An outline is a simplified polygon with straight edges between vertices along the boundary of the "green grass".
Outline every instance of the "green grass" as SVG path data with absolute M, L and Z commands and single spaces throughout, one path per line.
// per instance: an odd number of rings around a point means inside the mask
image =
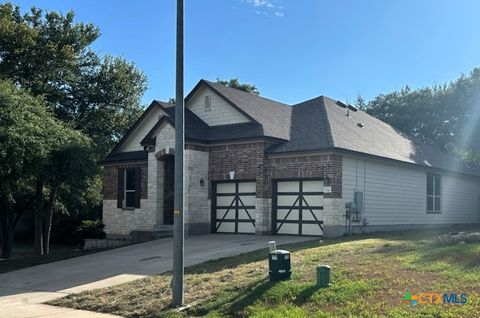
M 191 305 L 186 311 L 176 312 L 169 307 L 171 297 L 170 284 L 171 274 L 167 273 L 108 288 L 76 294 L 51 302 L 56 305 L 116 314 L 128 317 L 166 317 L 181 316 L 232 317 L 430 317 L 480 317 L 480 301 L 478 288 L 480 284 L 480 243 L 448 246 L 439 245 L 433 240 L 438 233 L 422 231 L 345 239 L 329 240 L 322 244 L 315 242 L 297 244 L 284 247 L 292 252 L 292 280 L 275 283 L 269 282 L 267 275 L 268 268 L 265 250 L 205 263 L 186 269 L 185 301 Z M 431 305 L 421 304 L 412 307 L 400 301 L 407 290 L 414 294 L 422 292 L 449 292 L 466 293 L 469 301 L 464 305 Z M 316 288 L 315 283 L 316 279 L 315 268 L 319 263 L 332 265 L 332 286 L 328 288 Z
M 0 273 L 8 272 L 32 266 L 53 262 L 65 259 L 89 254 L 94 252 L 98 252 L 98 250 L 92 251 L 84 251 L 79 249 L 77 245 L 52 245 L 50 248 L 50 255 L 36 256 L 33 253 L 33 243 L 21 242 L 14 243 L 12 257 L 9 259 L 0 259 Z

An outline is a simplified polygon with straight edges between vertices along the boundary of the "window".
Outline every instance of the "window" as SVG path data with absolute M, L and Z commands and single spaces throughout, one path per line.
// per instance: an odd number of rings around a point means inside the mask
M 126 170 L 125 168 L 124 181 L 124 200 L 123 207 L 126 208 L 134 208 L 135 206 L 135 194 L 136 176 L 136 172 L 134 168 L 127 168 Z
M 441 176 L 431 174 L 427 174 L 427 213 L 441 213 L 441 190 L 442 192 Z
M 204 98 L 204 103 L 205 111 L 210 111 L 211 109 L 211 97 L 210 95 L 206 95 Z

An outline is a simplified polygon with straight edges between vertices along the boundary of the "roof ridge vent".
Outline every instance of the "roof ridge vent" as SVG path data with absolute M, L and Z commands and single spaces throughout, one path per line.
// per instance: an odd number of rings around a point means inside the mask
M 353 111 L 356 112 L 358 111 L 358 108 L 354 106 L 349 104 L 347 107 L 349 107 L 347 108 Z

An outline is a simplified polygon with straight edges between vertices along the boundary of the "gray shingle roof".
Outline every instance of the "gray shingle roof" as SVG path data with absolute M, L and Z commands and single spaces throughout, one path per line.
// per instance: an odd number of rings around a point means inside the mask
M 291 141 L 273 146 L 267 152 L 271 153 L 300 152 L 329 149 L 336 149 L 356 152 L 419 165 L 472 174 L 480 174 L 480 171 L 466 168 L 458 158 L 445 153 L 434 147 L 419 141 L 415 138 L 396 129 L 390 125 L 375 118 L 362 111 L 350 111 L 347 117 L 347 108 L 341 107 L 335 100 L 323 96 L 292 106 Z
M 424 143 L 361 111 L 350 111 L 347 117 L 347 108 L 343 107 L 335 100 L 322 96 L 291 106 L 251 94 L 217 83 L 201 80 L 188 96 L 187 101 L 201 85 L 206 85 L 252 121 L 248 123 L 210 127 L 189 109 L 185 110 L 186 138 L 206 142 L 210 142 L 249 138 L 270 137 L 277 139 L 281 142 L 272 146 L 266 152 L 272 154 L 329 150 L 345 151 L 385 158 L 413 164 L 476 175 L 480 175 L 480 170 L 466 168 L 459 159 L 447 154 L 432 146 Z M 131 133 L 152 107 L 161 107 L 168 114 L 159 120 L 166 120 L 174 127 L 175 105 L 156 101 L 147 110 L 127 134 Z M 116 154 L 117 146 L 106 159 L 114 161 L 126 159 L 121 156 L 131 156 L 142 160 L 146 154 L 140 152 L 130 155 Z M 148 140 L 156 129 L 154 126 L 144 140 Z
M 132 151 L 130 152 L 120 152 L 112 154 L 111 154 L 99 162 L 100 164 L 111 163 L 126 161 L 140 161 L 147 160 L 148 158 L 148 153 L 145 151 Z
M 203 80 L 199 83 L 204 83 L 227 99 L 235 106 L 263 127 L 263 135 L 267 137 L 271 137 L 280 139 L 289 140 L 290 134 L 290 124 L 291 112 L 292 110 L 290 106 L 273 100 L 258 96 L 233 88 L 226 87 L 225 85 L 218 83 Z

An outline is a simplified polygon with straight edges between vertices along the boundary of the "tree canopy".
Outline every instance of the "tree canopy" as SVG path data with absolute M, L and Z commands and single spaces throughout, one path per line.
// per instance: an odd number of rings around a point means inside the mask
M 474 164 L 477 157 L 476 153 L 480 150 L 480 141 L 476 138 L 480 133 L 480 68 L 475 68 L 467 75 L 462 75 L 456 80 L 448 84 L 438 85 L 417 89 L 412 89 L 407 86 L 398 91 L 379 95 L 367 103 L 359 96 L 356 105 L 365 110 L 370 114 L 390 124 L 398 129 L 417 137 L 425 142 L 433 144 L 447 151 L 462 155 L 469 163 Z
M 0 80 L 0 196 L 1 205 L 0 212 L 0 235 L 2 243 L 2 255 L 9 257 L 10 249 L 7 243 L 11 242 L 13 229 L 24 210 L 19 207 L 32 200 L 25 199 L 33 189 L 32 185 L 36 180 L 40 180 L 49 186 L 50 191 L 66 185 L 82 190 L 81 183 L 95 172 L 95 166 L 91 152 L 91 144 L 90 139 L 52 116 L 51 112 L 40 97 L 34 97 L 6 80 Z
M 114 144 L 139 115 L 141 111 L 140 99 L 146 88 L 146 76 L 132 64 L 119 57 L 101 57 L 91 49 L 91 45 L 100 35 L 99 29 L 90 23 L 75 22 L 73 11 L 64 15 L 58 12 L 46 12 L 34 7 L 27 14 L 22 14 L 19 7 L 7 3 L 0 5 L 0 78 L 8 79 L 18 86 L 29 90 L 33 96 L 42 96 L 57 118 L 69 124 L 92 138 L 95 143 L 98 158 L 105 156 Z
M 225 86 L 235 88 L 249 93 L 253 95 L 260 95 L 260 92 L 254 84 L 242 83 L 239 82 L 238 78 L 232 78 L 234 79 L 227 80 L 223 80 L 217 79 L 217 83 L 219 83 L 225 85 Z
M 143 111 L 139 101 L 147 86 L 146 76 L 133 64 L 121 58 L 112 56 L 101 56 L 92 49 L 92 44 L 100 35 L 99 29 L 91 23 L 76 22 L 74 13 L 49 12 L 34 8 L 24 14 L 17 5 L 4 3 L 0 5 L 0 146 L 0 234 L 2 256 L 10 256 L 13 230 L 20 216 L 27 210 L 35 211 L 35 251 L 39 254 L 47 253 L 53 212 L 60 211 L 74 215 L 86 210 L 97 210 L 101 202 L 101 177 L 95 161 L 104 157 Z

